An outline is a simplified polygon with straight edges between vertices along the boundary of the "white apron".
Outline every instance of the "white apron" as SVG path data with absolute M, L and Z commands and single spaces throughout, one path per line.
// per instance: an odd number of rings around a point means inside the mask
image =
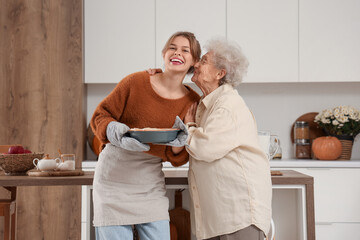
M 164 174 L 162 170 L 162 159 L 143 152 L 134 152 L 119 148 L 111 144 L 107 144 L 103 151 L 100 154 L 95 170 L 94 180 L 93 184 L 94 226 L 127 225 L 144 223 L 163 220 L 169 220 L 168 207 L 169 209 L 169 202 L 166 196 L 165 181 Z

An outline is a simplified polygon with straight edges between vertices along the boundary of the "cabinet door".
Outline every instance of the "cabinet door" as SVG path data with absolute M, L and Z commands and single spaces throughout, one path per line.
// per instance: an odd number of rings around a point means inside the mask
M 238 42 L 242 48 L 250 63 L 247 77 L 244 82 L 298 82 L 298 0 L 275 0 L 271 1 L 263 0 L 254 0 L 250 1 L 240 0 L 228 0 L 227 9 L 227 34 L 229 39 Z
M 300 81 L 314 82 L 321 81 L 335 82 L 348 81 L 360 81 L 360 1 L 356 0 L 301 0 L 299 3 L 299 27 L 300 59 Z
M 360 233 L 360 223 L 335 223 L 331 224 L 317 224 L 316 227 L 316 239 L 321 240 L 325 240 L 355 239 L 359 239 Z
M 156 0 L 156 66 L 160 68 L 164 66 L 162 54 L 161 52 L 168 38 L 174 33 L 178 31 L 189 31 L 194 33 L 202 46 L 211 38 L 217 36 L 225 37 L 226 35 L 225 31 L 226 27 L 226 0 L 199 0 L 195 1 L 191 0 L 184 0 L 177 2 L 166 0 Z M 185 82 L 189 82 L 191 77 L 187 76 Z
M 292 169 L 314 177 L 314 187 L 315 209 L 315 215 L 316 223 L 360 223 L 360 169 L 333 169 L 329 168 L 313 169 L 298 168 L 296 169 Z
M 85 83 L 118 83 L 122 78 L 131 73 L 144 70 L 155 66 L 155 0 L 136 0 L 132 1 L 126 0 L 109 0 L 105 1 L 91 0 L 86 0 L 84 3 L 84 13 L 85 19 L 84 23 L 85 49 Z

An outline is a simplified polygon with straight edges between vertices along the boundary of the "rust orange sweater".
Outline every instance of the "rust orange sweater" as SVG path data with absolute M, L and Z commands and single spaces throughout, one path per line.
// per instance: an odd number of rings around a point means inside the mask
M 171 128 L 175 121 L 176 115 L 183 119 L 188 109 L 192 103 L 199 101 L 200 97 L 195 91 L 188 87 L 189 93 L 180 99 L 166 99 L 158 95 L 153 89 L 150 82 L 150 75 L 145 71 L 131 74 L 120 81 L 110 94 L 97 106 L 90 123 L 95 135 L 99 138 L 101 142 L 105 143 L 109 142 L 106 136 L 106 129 L 108 124 L 112 121 L 117 121 L 125 124 L 131 128 L 143 128 L 147 127 L 160 128 Z M 169 161 L 174 166 L 180 166 L 184 164 L 188 161 L 188 154 L 185 149 L 177 155 L 172 154 L 171 147 L 162 145 L 154 145 L 150 144 L 150 149 L 147 153 L 161 158 L 165 161 Z

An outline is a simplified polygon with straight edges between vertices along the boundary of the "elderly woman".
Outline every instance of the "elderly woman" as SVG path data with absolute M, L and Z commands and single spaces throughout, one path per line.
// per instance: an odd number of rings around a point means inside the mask
M 211 40 L 205 47 L 208 51 L 195 66 L 195 71 L 192 80 L 202 91 L 203 95 L 198 105 L 192 105 L 185 117 L 185 122 L 188 127 L 189 134 L 187 150 L 190 156 L 189 175 L 189 187 L 192 200 L 191 213 L 192 227 L 198 239 L 239 240 L 264 240 L 264 235 L 269 232 L 271 219 L 271 203 L 272 193 L 270 167 L 267 157 L 259 146 L 255 119 L 242 98 L 234 88 L 241 82 L 248 66 L 248 62 L 237 45 L 221 39 Z

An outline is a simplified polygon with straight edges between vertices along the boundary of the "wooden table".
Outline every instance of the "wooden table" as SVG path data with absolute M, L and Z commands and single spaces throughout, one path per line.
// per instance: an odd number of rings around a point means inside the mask
M 16 208 L 17 204 L 16 203 L 17 187 L 28 186 L 64 186 L 69 185 L 67 186 L 74 185 L 92 185 L 93 181 L 93 172 L 87 172 L 82 176 L 46 177 L 41 177 L 19 176 L 12 176 L 4 175 L 4 172 L 0 172 L 0 185 L 6 189 L 11 192 L 11 202 L 15 202 L 14 206 L 14 212 L 16 217 Z M 15 228 L 12 228 L 11 234 L 13 240 L 15 233 Z M 15 219 L 14 217 L 11 222 L 16 227 Z
M 4 187 L 10 191 L 11 191 L 11 198 L 16 200 L 16 187 L 21 186 L 51 186 L 82 185 L 92 185 L 94 173 L 93 171 L 85 171 L 85 175 L 81 176 L 48 177 L 13 176 L 0 175 L 0 186 Z M 286 185 L 301 185 L 305 186 L 306 223 L 307 240 L 315 240 L 315 226 L 314 203 L 314 192 L 313 177 L 290 170 L 281 170 L 282 176 L 272 176 L 272 184 L 277 186 Z M 178 168 L 173 170 L 164 170 L 165 174 L 165 181 L 167 185 L 187 185 L 187 168 Z
M 272 176 L 272 182 L 273 186 L 276 185 L 305 185 L 305 192 L 306 220 L 307 240 L 315 240 L 315 225 L 314 202 L 314 181 L 313 177 L 304 174 L 291 170 L 282 170 L 283 176 Z
M 1 171 L 0 178 L 0 185 L 11 192 L 11 199 L 16 201 L 16 188 L 20 186 L 55 186 L 78 185 L 92 185 L 93 181 L 93 177 L 94 173 L 92 172 L 86 172 L 83 176 L 49 177 L 41 177 L 19 176 L 11 176 L 5 175 Z
M 41 177 L 19 176 L 14 176 L 0 175 L 0 186 L 7 187 L 30 186 L 55 186 L 78 185 L 92 185 L 93 181 L 93 177 L 94 173 L 92 172 L 85 172 L 84 176 L 63 176 Z
M 78 185 L 92 185 L 93 181 L 93 172 L 87 172 L 82 176 L 77 176 L 55 177 L 41 177 L 19 176 L 10 176 L 6 175 L 2 172 L 0 175 L 0 185 L 11 192 L 11 199 L 16 201 L 16 188 L 20 186 L 55 186 Z
M 282 176 L 272 176 L 272 182 L 273 188 L 281 188 L 278 186 L 291 186 L 287 188 L 291 188 L 297 186 L 303 186 L 305 190 L 305 207 L 306 229 L 306 236 L 304 236 L 304 239 L 311 240 L 315 240 L 315 225 L 314 202 L 314 181 L 313 177 L 291 170 L 281 170 Z M 185 170 L 177 169 L 176 168 L 165 171 L 166 183 L 168 185 L 174 185 L 180 187 L 180 185 L 187 185 L 187 168 L 182 168 Z M 272 172 L 278 172 L 277 170 Z

